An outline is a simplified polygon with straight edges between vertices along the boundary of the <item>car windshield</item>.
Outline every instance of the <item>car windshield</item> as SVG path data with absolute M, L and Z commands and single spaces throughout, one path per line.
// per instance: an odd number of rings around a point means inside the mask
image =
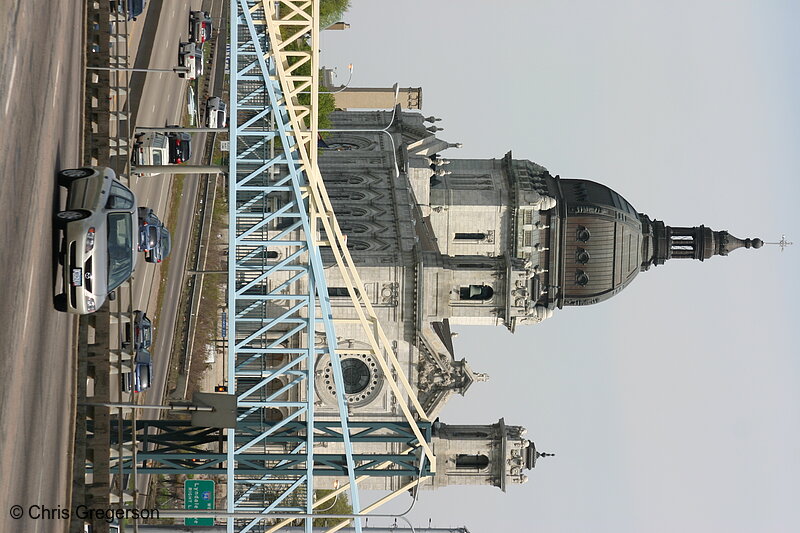
M 164 257 L 168 256 L 171 248 L 171 239 L 169 231 L 165 227 L 161 227 L 161 240 L 160 244 L 161 252 L 161 256 Z
M 155 246 L 158 240 L 158 227 L 152 226 L 148 226 L 148 247 L 153 248 L 151 247 Z
M 107 209 L 128 209 L 134 206 L 134 197 L 130 190 L 118 182 L 112 182 L 111 191 L 106 206 Z
M 187 161 L 191 158 L 191 153 L 190 140 L 188 139 L 184 139 L 179 148 L 181 157 L 183 161 Z
M 108 217 L 108 291 L 113 290 L 130 277 L 133 269 L 132 216 L 128 213 L 110 213 Z

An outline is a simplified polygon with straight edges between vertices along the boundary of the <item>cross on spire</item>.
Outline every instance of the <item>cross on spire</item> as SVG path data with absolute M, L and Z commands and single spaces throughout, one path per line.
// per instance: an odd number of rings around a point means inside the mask
M 764 244 L 776 245 L 780 246 L 781 250 L 781 252 L 783 252 L 786 246 L 793 245 L 794 243 L 786 240 L 785 234 L 783 234 L 781 240 L 777 242 L 769 242 Z

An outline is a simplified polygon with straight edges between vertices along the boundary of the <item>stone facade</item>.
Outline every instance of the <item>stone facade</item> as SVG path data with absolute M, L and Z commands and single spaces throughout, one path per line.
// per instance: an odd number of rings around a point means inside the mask
M 439 139 L 428 130 L 425 117 L 415 113 L 397 113 L 377 111 L 333 113 L 334 128 L 349 131 L 330 134 L 318 160 L 333 207 L 371 301 L 424 409 L 433 420 L 453 394 L 464 394 L 474 382 L 488 379 L 487 375 L 474 372 L 466 361 L 455 357 L 450 324 L 501 325 L 521 315 L 535 321 L 529 301 L 530 255 L 543 252 L 520 241 L 518 257 L 514 256 L 518 239 L 513 235 L 515 217 L 524 215 L 531 224 L 540 220 L 539 209 L 552 206 L 546 184 L 520 190 L 509 178 L 510 158 L 489 160 L 447 160 L 441 152 L 458 146 Z M 489 484 L 504 488 L 507 483 L 523 483 L 522 466 L 504 468 L 514 458 L 523 457 L 528 441 L 521 440 L 522 427 L 507 428 L 501 421 L 500 425 L 451 428 L 438 423 L 432 443 L 439 463 L 432 487 L 453 484 Z M 358 325 L 336 324 L 340 347 L 344 348 L 343 363 L 359 369 L 367 386 L 348 395 L 352 420 L 402 420 L 398 404 L 367 355 L 354 352 L 366 347 Z M 346 288 L 331 257 L 322 251 L 335 317 L 356 318 Z M 318 365 L 317 382 L 318 398 L 316 417 L 335 416 L 335 398 L 331 393 L 329 361 L 323 358 Z M 362 488 L 397 490 L 407 479 L 389 477 L 368 479 Z M 399 452 L 395 445 L 370 444 L 367 449 L 376 452 Z M 517 198 L 526 202 L 522 210 L 516 208 Z M 397 173 L 392 152 L 397 156 Z

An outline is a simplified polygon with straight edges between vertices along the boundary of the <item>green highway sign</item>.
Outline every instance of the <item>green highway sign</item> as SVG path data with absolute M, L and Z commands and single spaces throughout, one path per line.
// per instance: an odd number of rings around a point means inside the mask
M 215 508 L 215 493 L 214 495 L 215 484 L 213 480 L 186 480 L 184 483 L 184 509 L 189 510 L 199 509 L 206 510 Z M 183 523 L 187 526 L 214 526 L 214 518 L 185 518 Z

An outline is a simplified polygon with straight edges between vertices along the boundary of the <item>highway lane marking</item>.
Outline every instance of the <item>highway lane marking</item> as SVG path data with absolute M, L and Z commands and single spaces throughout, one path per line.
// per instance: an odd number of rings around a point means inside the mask
M 30 311 L 30 306 L 34 298 L 31 296 L 35 293 L 32 292 L 32 286 L 34 279 L 35 271 L 31 269 L 31 273 L 29 278 L 28 287 L 26 292 L 29 296 L 26 303 L 24 314 L 23 316 L 25 317 L 23 326 L 21 334 L 21 338 L 26 338 L 25 334 L 27 327 L 31 322 L 28 318 L 28 315 Z
M 11 100 L 11 96 L 13 87 L 15 81 L 14 77 L 15 77 L 16 66 L 17 66 L 18 55 L 15 55 L 10 76 L 10 79 L 7 91 L 6 101 L 4 109 L 4 114 L 7 114 Z
M 152 111 L 150 112 L 154 113 L 156 108 L 156 107 L 155 103 L 152 107 Z
M 56 75 L 55 76 L 55 80 L 52 87 L 53 92 L 53 96 L 52 100 L 51 107 L 55 107 L 56 101 L 58 94 L 57 89 L 59 82 L 61 64 L 60 60 L 57 65 Z

